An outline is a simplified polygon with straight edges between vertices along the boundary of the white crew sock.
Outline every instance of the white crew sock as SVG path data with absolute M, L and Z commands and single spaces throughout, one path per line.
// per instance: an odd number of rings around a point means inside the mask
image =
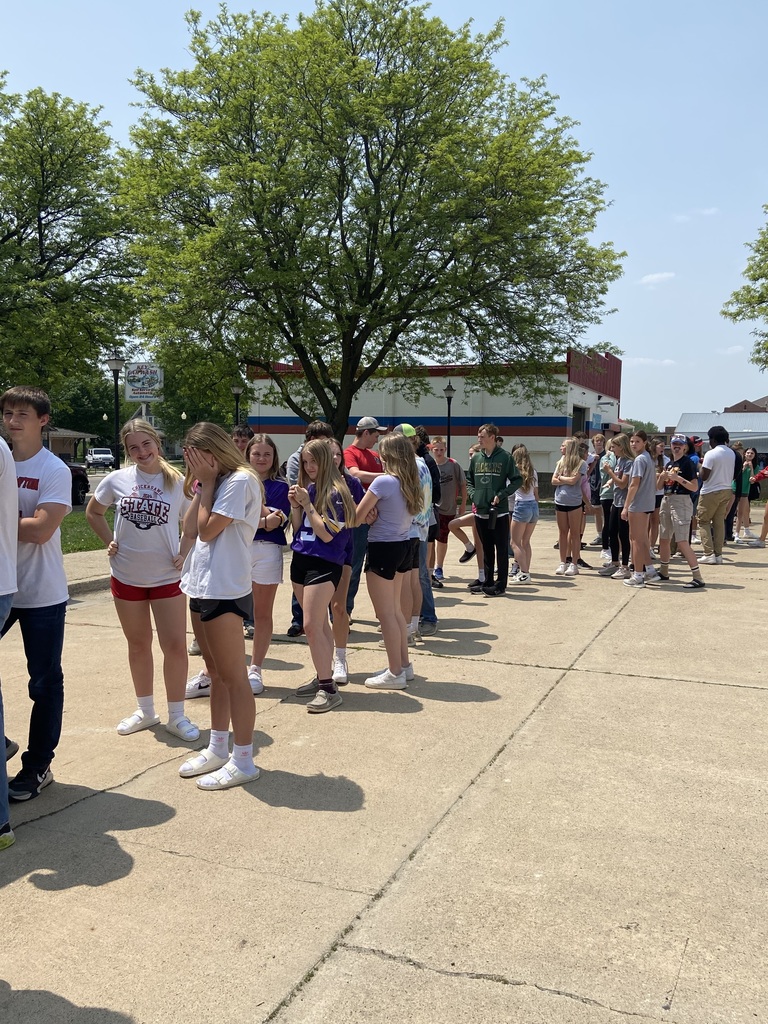
M 143 714 L 145 718 L 154 718 L 156 714 L 154 704 L 154 699 L 153 695 L 142 697 L 138 697 L 137 700 L 138 708 Z
M 224 757 L 229 755 L 229 730 L 220 731 L 211 729 L 208 750 L 218 757 Z
M 253 760 L 253 743 L 242 745 L 233 744 L 232 759 L 240 770 L 247 774 L 255 774 L 256 767 Z
M 172 702 L 168 700 L 168 713 L 169 721 L 173 722 L 184 716 L 184 700 Z

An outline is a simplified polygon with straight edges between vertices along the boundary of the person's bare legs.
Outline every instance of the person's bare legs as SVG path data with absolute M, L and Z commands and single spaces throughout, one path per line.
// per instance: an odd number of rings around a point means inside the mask
M 242 618 L 234 613 L 226 613 L 208 621 L 200 623 L 205 645 L 206 662 L 211 670 L 211 728 L 220 732 L 228 731 L 231 722 L 234 743 L 240 746 L 252 744 L 255 719 L 255 706 L 252 692 L 248 680 L 242 644 Z
M 150 697 L 153 693 L 153 685 L 154 667 L 152 651 L 152 642 L 153 636 L 150 615 L 150 603 L 146 601 L 127 601 L 115 598 L 114 603 L 119 620 L 128 645 L 128 661 L 136 697 Z
M 151 601 L 150 605 L 155 624 L 158 641 L 163 654 L 163 673 L 168 702 L 184 701 L 186 681 L 188 670 L 188 657 L 186 647 L 186 598 L 182 595 L 174 597 Z
M 402 574 L 396 574 L 395 579 L 389 580 L 376 574 L 369 570 L 366 574 L 366 584 L 380 624 L 387 655 L 389 671 L 396 675 L 400 674 L 404 666 L 408 664 L 408 655 L 406 625 L 401 608 Z
M 329 582 L 308 586 L 294 585 L 295 592 L 304 612 L 304 627 L 318 681 L 328 680 L 332 678 L 333 646 L 333 637 L 328 616 L 328 609 L 335 591 L 333 583 Z
M 254 635 L 252 646 L 251 665 L 261 667 L 266 656 L 272 640 L 273 626 L 273 608 L 278 586 L 278 584 L 271 584 L 267 585 L 252 583 Z

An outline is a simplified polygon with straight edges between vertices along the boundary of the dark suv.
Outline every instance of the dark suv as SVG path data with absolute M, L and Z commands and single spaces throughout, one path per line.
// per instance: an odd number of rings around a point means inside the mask
M 67 464 L 72 476 L 72 505 L 84 505 L 86 496 L 90 489 L 90 482 L 85 466 L 68 462 Z

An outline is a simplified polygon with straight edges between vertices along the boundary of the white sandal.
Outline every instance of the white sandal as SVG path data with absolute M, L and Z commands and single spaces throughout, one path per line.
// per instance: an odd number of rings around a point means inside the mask
M 152 727 L 160 723 L 159 715 L 147 716 L 141 709 L 137 709 L 134 713 L 122 720 L 117 727 L 117 731 L 119 735 L 129 735 Z
M 193 724 L 184 714 L 167 723 L 165 727 L 168 733 L 181 739 L 187 742 L 192 742 L 198 740 L 200 735 L 200 731 L 197 725 Z
M 184 778 L 189 778 L 210 773 L 227 764 L 230 759 L 229 751 L 224 757 L 213 754 L 207 747 L 183 763 L 179 770 L 179 775 Z

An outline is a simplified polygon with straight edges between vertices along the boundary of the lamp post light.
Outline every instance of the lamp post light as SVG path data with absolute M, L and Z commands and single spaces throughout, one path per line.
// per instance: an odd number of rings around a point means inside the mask
M 106 360 L 108 368 L 111 370 L 113 376 L 114 390 L 114 465 L 116 469 L 120 469 L 120 416 L 119 393 L 119 375 L 125 365 L 126 361 L 121 355 L 117 348 L 115 347 L 110 357 Z
M 235 400 L 235 420 L 234 424 L 236 428 L 240 422 L 240 398 L 244 391 L 245 390 L 243 386 L 235 384 L 230 388 Z
M 443 390 L 447 405 L 447 427 L 446 431 L 447 455 L 450 459 L 451 449 L 451 404 L 456 391 L 449 380 L 446 386 Z

